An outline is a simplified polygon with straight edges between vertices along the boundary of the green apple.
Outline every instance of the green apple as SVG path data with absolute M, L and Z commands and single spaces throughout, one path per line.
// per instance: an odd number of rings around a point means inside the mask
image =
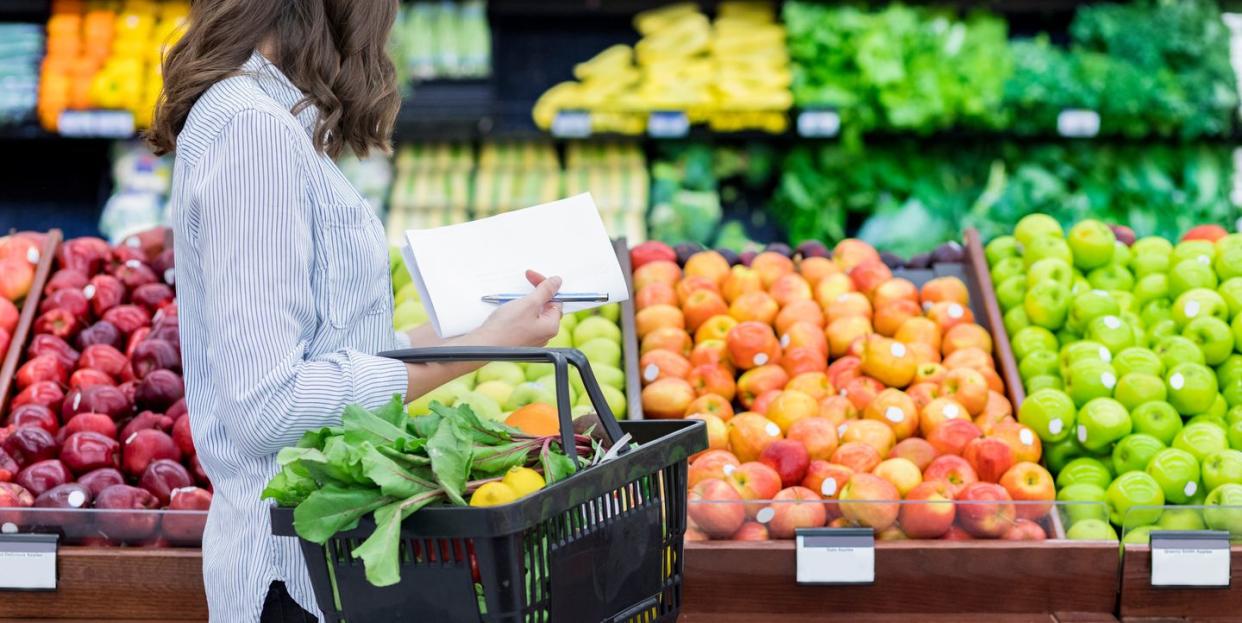
M 1171 296 L 1176 298 L 1182 294 L 1193 289 L 1205 289 L 1214 290 L 1218 285 L 1217 277 L 1210 264 L 1194 259 L 1190 259 L 1175 263 L 1169 272 L 1169 291 Z
M 1193 319 L 1206 316 L 1214 317 L 1226 322 L 1230 319 L 1228 305 L 1220 294 L 1212 290 L 1204 288 L 1195 288 L 1182 293 L 1175 298 L 1171 311 L 1173 319 L 1178 323 L 1179 327 L 1183 327 Z
M 430 413 L 430 406 L 432 402 L 438 402 L 447 406 L 454 406 L 459 398 L 471 390 L 462 379 L 454 379 L 428 392 L 407 405 L 407 413 L 414 416 Z
M 606 385 L 621 390 L 625 390 L 625 376 L 622 370 L 614 366 L 606 364 L 592 364 L 591 369 L 593 374 L 600 385 Z
M 1055 281 L 1069 288 L 1072 284 L 1073 276 L 1073 270 L 1067 262 L 1057 258 L 1046 258 L 1033 263 L 1027 270 L 1027 289 L 1043 281 Z
M 1023 306 L 1019 305 L 1010 308 L 1003 314 L 1003 324 L 1008 335 L 1013 335 L 1018 331 L 1030 325 L 1030 321 Z
M 572 348 L 574 345 L 572 334 L 572 329 L 568 328 L 564 325 L 561 325 L 557 333 L 552 339 L 547 342 L 546 347 L 551 348 Z
M 993 283 L 1000 284 L 1014 277 L 1022 277 L 1024 288 L 1026 281 L 1026 264 L 1021 257 L 1013 257 L 1003 259 L 992 268 L 991 273 L 993 279 Z
M 1216 372 L 1219 385 L 1224 386 L 1229 381 L 1235 379 L 1242 378 L 1242 355 L 1234 354 L 1228 357 L 1216 367 Z
M 1067 242 L 1063 238 L 1050 236 L 1043 236 L 1033 240 L 1028 244 L 1024 243 L 1024 252 L 1023 259 L 1028 269 L 1041 260 L 1050 258 L 1062 260 L 1068 265 L 1073 265 L 1073 256 Z
M 1112 357 L 1111 363 L 1119 376 L 1123 376 L 1133 373 L 1144 373 L 1162 377 L 1164 372 L 1164 366 L 1159 357 L 1152 350 L 1142 347 L 1132 347 L 1123 350 Z
M 1235 345 L 1242 345 L 1242 314 L 1240 314 L 1234 318 L 1231 323 L 1231 329 L 1234 339 Z
M 595 408 L 589 403 L 574 405 L 571 409 L 571 417 L 575 420 L 585 415 L 591 414 L 596 412 Z
M 1055 351 L 1045 350 L 1038 350 L 1027 355 L 1019 365 L 1020 377 L 1024 382 L 1035 376 L 1044 375 L 1054 375 L 1059 373 L 1059 358 Z
M 1129 324 L 1116 315 L 1105 315 L 1092 319 L 1087 327 L 1086 336 L 1091 340 L 1101 343 L 1112 352 L 1118 352 L 1135 345 L 1135 333 Z
M 556 387 L 556 377 L 555 373 L 552 373 L 539 378 L 535 382 L 545 387 L 555 395 Z M 575 404 L 580 393 L 579 390 L 574 387 L 571 382 L 569 386 L 570 400 L 570 405 Z
M 1242 312 L 1242 277 L 1233 277 L 1221 283 L 1217 290 L 1225 301 L 1229 309 L 1230 316 L 1236 316 Z
M 1219 421 L 1222 427 L 1227 427 L 1226 422 L 1227 413 L 1229 408 L 1227 402 L 1219 392 L 1208 411 L 1201 416 Z
M 1087 281 L 1086 277 L 1082 275 L 1075 269 L 1075 275 L 1071 287 L 1071 295 L 1076 295 L 1093 289 L 1093 286 Z
M 1242 405 L 1231 406 L 1226 413 L 1226 423 L 1230 425 L 1238 422 L 1242 422 Z
M 1090 290 L 1073 296 L 1067 320 L 1068 325 L 1081 331 L 1095 318 L 1119 314 L 1121 310 L 1118 302 L 1105 291 L 1101 290 Z
M 1117 533 L 1109 523 L 1101 519 L 1087 518 L 1076 522 L 1067 530 L 1066 537 L 1070 540 L 1103 541 L 1118 541 Z
M 508 411 L 513 411 L 529 404 L 540 402 L 556 406 L 557 401 L 553 390 L 539 382 L 523 382 L 515 387 L 504 407 Z
M 1189 321 L 1182 330 L 1182 335 L 1196 344 L 1203 353 L 1206 364 L 1214 366 L 1224 361 L 1234 350 L 1234 336 L 1229 324 L 1217 318 L 1209 316 L 1200 316 Z
M 1028 395 L 1019 408 L 1019 421 L 1036 432 L 1042 441 L 1049 442 L 1060 441 L 1070 436 L 1075 422 L 1076 409 L 1073 401 L 1063 392 L 1052 389 L 1041 389 Z
M 1069 344 L 1083 340 L 1082 335 L 1067 328 L 1063 328 L 1054 333 L 1058 341 L 1058 345 L 1062 347 Z
M 1106 363 L 1112 362 L 1112 354 L 1104 345 L 1094 341 L 1084 340 L 1067 344 L 1060 349 L 1059 364 L 1061 374 L 1067 375 L 1070 367 L 1080 361 L 1100 361 Z
M 1196 363 L 1202 365 L 1205 361 L 1202 351 L 1190 340 L 1181 336 L 1170 336 L 1164 338 L 1157 343 L 1153 350 L 1161 360 L 1167 372 L 1171 368 L 1184 363 Z
M 1113 474 L 1108 465 L 1101 460 L 1091 457 L 1078 457 L 1068 462 L 1058 473 L 1056 477 L 1056 485 L 1059 490 L 1077 484 L 1092 484 L 1104 489 L 1110 484 L 1113 478 Z
M 1242 451 L 1231 449 L 1225 449 L 1211 453 L 1202 460 L 1202 479 L 1205 486 L 1208 490 L 1213 490 L 1227 483 L 1242 484 Z
M 428 322 L 429 316 L 424 307 L 418 300 L 407 300 L 397 305 L 393 312 L 393 325 L 395 330 L 403 332 L 424 324 Z
M 1081 407 L 1089 401 L 1097 398 L 1110 397 L 1117 382 L 1117 378 L 1114 370 L 1110 364 L 1102 361 L 1089 359 L 1079 361 L 1069 366 L 1068 373 L 1064 379 L 1066 392 L 1073 401 L 1076 406 Z
M 1058 488 L 1056 500 L 1064 509 L 1067 521 L 1071 526 L 1081 522 L 1093 520 L 1106 521 L 1108 516 L 1107 505 L 1107 493 L 1105 488 L 1094 484 L 1078 483 Z
M 1023 383 L 1027 393 L 1030 394 L 1042 389 L 1047 389 L 1062 390 L 1064 386 L 1060 376 L 1044 374 L 1032 377 L 1028 379 Z
M 1152 457 L 1165 448 L 1164 444 L 1158 439 L 1149 435 L 1141 434 L 1131 434 L 1121 439 L 1114 447 L 1112 453 L 1112 460 L 1115 473 L 1120 474 L 1132 471 L 1143 471 Z
M 1133 527 L 1153 524 L 1159 520 L 1165 500 L 1162 488 L 1151 475 L 1141 471 L 1132 471 L 1118 476 L 1107 488 L 1107 498 L 1111 523 L 1125 527 Z
M 502 421 L 503 417 L 501 408 L 499 403 L 492 398 L 476 390 L 476 391 L 467 392 L 458 399 L 457 405 L 465 404 L 469 406 L 477 416 L 494 421 Z
M 627 415 L 627 404 L 624 392 L 611 386 L 603 385 L 601 391 L 610 410 L 616 419 L 624 419 Z M 589 401 L 584 392 L 583 397 Z
M 563 328 L 567 328 L 572 333 L 573 329 L 577 326 L 579 318 L 578 318 L 577 314 L 563 314 L 559 324 Z
M 1070 298 L 1070 292 L 1068 287 L 1054 281 L 1039 282 L 1028 289 L 1024 299 L 1024 308 L 1031 323 L 1048 329 L 1056 329 L 1061 327 L 1064 323 L 1068 313 Z
M 1066 240 L 1074 254 L 1074 266 L 1088 271 L 1113 261 L 1113 252 L 1117 244 L 1117 238 L 1105 223 L 1088 218 L 1070 228 Z
M 985 256 L 990 267 L 993 266 L 1003 259 L 1011 257 L 1017 258 L 1020 257 L 1022 252 L 1016 237 L 1008 235 L 1003 235 L 995 238 L 989 242 L 985 247 Z
M 1224 384 L 1219 386 L 1219 390 L 1226 402 L 1229 407 L 1242 406 L 1242 377 L 1234 376 L 1230 376 Z
M 482 384 L 491 381 L 500 381 L 512 387 L 525 381 L 526 377 L 522 368 L 518 363 L 502 361 L 494 361 L 484 365 L 477 371 L 476 382 Z
M 1135 281 L 1134 277 L 1126 267 L 1110 264 L 1092 270 L 1085 276 L 1092 287 L 1107 290 L 1133 291 Z
M 1201 510 L 1194 508 L 1166 508 L 1157 524 L 1157 528 L 1163 530 L 1202 530 L 1206 528 Z
M 618 303 L 611 303 L 602 306 L 596 309 L 597 313 L 602 317 L 615 325 L 618 325 L 620 321 L 621 311 L 621 305 Z
M 398 288 L 394 297 L 394 305 L 398 306 L 408 301 L 412 301 L 416 302 L 420 301 L 420 296 L 416 286 L 412 282 Z
M 1152 300 L 1164 299 L 1169 297 L 1168 277 L 1163 273 L 1152 273 L 1139 278 L 1135 286 L 1134 293 L 1136 303 L 1141 307 Z
M 1198 461 L 1193 455 L 1179 448 L 1164 448 L 1151 457 L 1144 471 L 1153 477 L 1160 486 L 1167 501 L 1173 504 L 1185 504 L 1199 491 L 1200 469 Z
M 1205 522 L 1210 529 L 1228 531 L 1233 537 L 1242 534 L 1242 484 L 1228 483 L 1214 489 L 1207 495 L 1205 502 L 1204 516 Z
M 1026 247 L 1038 236 L 1048 236 L 1063 237 L 1063 231 L 1059 223 L 1051 216 L 1041 213 L 1032 213 L 1019 220 L 1014 229 L 1014 236 L 1020 244 Z
M 1149 373 L 1131 373 L 1120 377 L 1114 390 L 1114 398 L 1130 411 L 1146 403 L 1159 401 L 1163 402 L 1167 397 L 1167 389 L 1162 378 Z
M 1110 263 L 1126 267 L 1131 266 L 1132 254 L 1129 246 L 1117 239 L 1114 244 L 1114 250 L 1110 259 Z
M 1194 456 L 1196 460 L 1203 461 L 1208 456 L 1214 453 L 1228 448 L 1227 435 L 1219 426 L 1203 422 L 1186 425 L 1178 434 L 1172 443 L 1172 447 L 1183 450 Z
M 1019 361 L 1025 359 L 1029 354 L 1038 350 L 1044 350 L 1056 352 L 1058 345 L 1056 338 L 1047 328 L 1032 326 L 1021 330 L 1013 335 L 1011 339 L 1011 348 Z
M 1171 444 L 1183 426 L 1182 418 L 1173 407 L 1166 402 L 1148 402 L 1132 410 L 1131 417 L 1134 432 L 1149 435 L 1158 439 L 1166 446 Z
M 1184 416 L 1191 416 L 1208 410 L 1214 402 L 1218 389 L 1216 376 L 1210 369 L 1200 363 L 1181 363 L 1172 366 L 1166 374 L 1165 381 L 1169 389 L 1169 403 Z
M 1073 459 L 1084 457 L 1087 453 L 1071 436 L 1061 441 L 1043 444 L 1043 460 L 1046 467 L 1054 474 L 1059 474 Z
M 1027 294 L 1026 278 L 1020 275 L 1006 278 L 1004 281 L 998 281 L 998 285 L 996 291 L 998 302 L 1004 310 L 1009 310 L 1022 308 Z
M 621 340 L 621 330 L 615 323 L 601 316 L 593 316 L 580 320 L 573 330 L 573 343 L 579 346 L 596 339 L 606 339 L 619 344 Z
M 499 405 L 503 405 L 507 403 L 509 398 L 513 391 L 513 386 L 503 381 L 495 380 L 480 383 L 475 387 L 474 392 L 490 398 Z
M 1184 261 L 1193 260 L 1211 268 L 1216 251 L 1214 243 L 1206 240 L 1188 240 L 1180 242 L 1174 246 L 1170 259 L 1173 267 Z
M 584 353 L 593 364 L 600 363 L 619 367 L 621 363 L 621 349 L 619 343 L 608 338 L 595 338 L 583 343 L 578 343 L 577 348 Z
M 1092 399 L 1082 406 L 1077 415 L 1076 439 L 1089 451 L 1102 451 L 1132 432 L 1132 424 L 1128 411 L 1122 404 L 1110 398 L 1101 397 Z
M 1242 450 L 1242 420 L 1238 420 L 1230 423 L 1227 432 L 1227 439 L 1230 447 L 1238 450 Z
M 1208 413 L 1204 413 L 1192 417 L 1186 421 L 1185 425 L 1188 426 L 1192 424 L 1201 423 L 1207 424 L 1218 428 L 1227 433 L 1228 427 L 1225 421 L 1222 417 L 1216 416 Z
M 1157 299 L 1144 304 L 1140 312 L 1139 316 L 1142 323 L 1148 330 L 1149 334 L 1154 333 L 1167 335 L 1176 333 L 1176 325 L 1172 318 L 1172 302 L 1168 299 Z M 1167 322 L 1174 325 L 1173 329 L 1162 331 L 1154 330 L 1154 326 L 1162 322 Z
M 1122 541 L 1123 544 L 1149 545 L 1152 531 L 1156 527 L 1152 526 L 1137 526 L 1125 531 Z
M 1167 254 L 1162 255 L 1156 254 L 1147 254 L 1145 255 L 1134 252 L 1132 247 L 1132 256 L 1130 266 L 1133 273 L 1140 279 L 1148 275 L 1160 273 L 1167 273 L 1170 267 L 1170 256 Z

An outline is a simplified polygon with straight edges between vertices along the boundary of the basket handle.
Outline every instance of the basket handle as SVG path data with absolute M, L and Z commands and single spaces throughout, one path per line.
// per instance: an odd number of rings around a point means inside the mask
M 438 347 L 405 349 L 380 353 L 379 356 L 395 359 L 409 363 L 501 361 L 522 362 L 550 362 L 554 365 L 557 403 L 563 449 L 567 454 L 574 445 L 574 430 L 570 405 L 568 365 L 572 365 L 579 370 L 584 387 L 601 423 L 604 435 L 610 445 L 622 437 L 622 433 L 591 370 L 590 362 L 582 352 L 576 349 L 554 348 L 469 346 Z

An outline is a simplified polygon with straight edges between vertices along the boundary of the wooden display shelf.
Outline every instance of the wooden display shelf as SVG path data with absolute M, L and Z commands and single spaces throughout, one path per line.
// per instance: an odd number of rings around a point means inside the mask
M 881 542 L 876 545 L 874 584 L 862 586 L 799 586 L 795 580 L 795 546 L 793 541 L 747 542 L 688 542 L 685 553 L 685 578 L 682 613 L 686 621 L 720 621 L 729 616 L 748 621 L 771 620 L 768 614 L 778 610 L 784 619 L 810 622 L 865 621 L 1112 621 L 1117 588 L 1118 556 L 1116 545 L 1108 542 L 915 541 Z
M 27 343 L 31 336 L 33 324 L 38 314 L 38 310 L 44 288 L 51 274 L 56 252 L 62 239 L 61 231 L 56 228 L 47 233 L 39 259 L 31 289 L 23 301 L 18 324 L 10 343 L 7 353 L 0 361 L 0 425 L 4 422 L 7 416 L 6 407 L 13 391 L 13 377 L 25 352 Z
M 1119 609 L 1121 620 L 1127 623 L 1175 623 L 1242 621 L 1242 546 L 1231 547 L 1231 587 L 1222 589 L 1185 589 L 1152 587 L 1150 582 L 1151 566 L 1150 546 L 1145 545 L 1126 544 L 1122 561 Z
M 66 546 L 60 548 L 58 556 L 58 590 L 46 592 L 0 591 L 0 621 L 24 620 L 141 621 L 206 621 L 208 613 L 203 584 L 201 549 L 118 548 Z

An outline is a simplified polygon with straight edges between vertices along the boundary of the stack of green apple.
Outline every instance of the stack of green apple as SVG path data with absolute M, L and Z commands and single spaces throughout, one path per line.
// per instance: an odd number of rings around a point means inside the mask
M 476 371 L 453 380 L 410 403 L 407 411 L 413 416 L 429 413 L 432 400 L 454 407 L 458 402 L 469 404 L 476 413 L 501 422 L 513 411 L 528 404 L 540 402 L 556 406 L 554 372 L 551 364 L 539 363 L 491 362 Z M 619 326 L 620 304 L 611 304 L 599 308 L 566 315 L 562 318 L 559 332 L 546 346 L 558 348 L 576 348 L 586 355 L 603 394 L 614 416 L 620 419 L 626 415 L 625 377 L 622 364 L 621 331 Z M 427 321 L 428 317 L 399 254 L 392 254 L 394 298 L 394 329 L 407 331 Z M 570 388 L 574 416 L 579 416 L 593 411 L 577 370 L 572 369 Z
M 1128 542 L 1145 542 L 1151 529 L 1220 529 L 1242 538 L 1242 338 L 1242 234 L 1193 230 L 1177 245 L 1156 236 L 1135 241 L 1125 228 L 1114 229 L 1096 220 L 1085 220 L 1072 226 L 1066 236 L 1058 222 L 1044 214 L 1032 214 L 1019 221 L 1012 236 L 1000 236 L 987 244 L 986 255 L 1027 396 L 1019 409 L 1019 421 L 1035 430 L 1045 444 L 1045 463 L 1056 476 L 1059 501 L 1105 503 L 1067 507 L 1070 538 L 1117 538 L 1114 526 L 1122 529 Z M 1118 231 L 1133 244 L 1118 240 Z M 1202 506 L 1175 509 L 1171 505 Z

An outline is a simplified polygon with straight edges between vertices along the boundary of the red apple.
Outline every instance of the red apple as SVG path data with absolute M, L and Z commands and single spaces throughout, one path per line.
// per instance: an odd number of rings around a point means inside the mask
M 801 442 L 789 440 L 777 440 L 765 448 L 760 454 L 759 461 L 775 470 L 780 477 L 782 487 L 787 488 L 799 484 L 805 477 L 810 461 L 806 448 Z
M 1006 472 L 999 481 L 1016 503 L 1016 513 L 1019 518 L 1034 520 L 1047 516 L 1050 511 L 1056 494 L 1054 480 L 1049 472 L 1039 464 L 1023 462 L 1015 465 Z
M 1038 541 L 1046 540 L 1047 536 L 1043 528 L 1036 523 L 1028 519 L 1018 518 L 1000 537 L 1006 540 Z
M 976 482 L 966 485 L 954 498 L 961 502 L 957 510 L 957 522 L 973 536 L 983 538 L 998 538 L 1013 525 L 1016 515 L 1015 507 L 1007 491 L 996 483 Z
M 981 481 L 990 482 L 997 482 L 1015 463 L 1013 449 L 1003 441 L 993 438 L 975 438 L 968 443 L 962 455 L 972 467 Z
M 767 527 L 757 522 L 749 521 L 744 523 L 738 531 L 732 535 L 731 540 L 738 541 L 764 541 L 769 540 L 770 536 Z
M 726 479 L 734 488 L 743 500 L 750 502 L 771 500 L 781 489 L 781 477 L 776 471 L 764 464 L 757 462 L 747 462 L 729 472 Z M 753 519 L 758 511 L 764 505 L 749 503 L 746 506 L 747 518 Z
M 775 496 L 770 507 L 773 513 L 767 525 L 770 534 L 773 538 L 788 539 L 794 537 L 796 529 L 822 527 L 827 521 L 826 510 L 819 495 L 809 489 L 799 486 L 794 486 L 782 490 Z
M 746 515 L 740 496 L 735 488 L 723 480 L 712 478 L 703 481 L 692 487 L 688 495 L 688 518 L 709 538 L 727 538 L 735 534 L 745 521 Z
M 853 523 L 870 527 L 879 532 L 896 523 L 898 517 L 900 495 L 893 485 L 880 477 L 864 473 L 857 473 L 852 476 L 840 493 L 840 506 L 842 514 Z
M 889 458 L 905 458 L 915 464 L 920 470 L 924 470 L 937 455 L 935 448 L 927 440 L 917 437 L 910 437 L 897 443 L 889 454 Z
M 978 477 L 968 462 L 960 456 L 952 455 L 942 455 L 933 460 L 924 471 L 923 477 L 925 482 L 939 480 L 945 481 L 953 498 L 956 499 L 962 488 L 978 481 Z
M 940 538 L 952 527 L 956 512 L 947 483 L 942 480 L 925 481 L 917 486 L 906 495 L 907 503 L 902 504 L 899 517 L 899 522 L 908 537 L 916 539 L 929 539 Z

